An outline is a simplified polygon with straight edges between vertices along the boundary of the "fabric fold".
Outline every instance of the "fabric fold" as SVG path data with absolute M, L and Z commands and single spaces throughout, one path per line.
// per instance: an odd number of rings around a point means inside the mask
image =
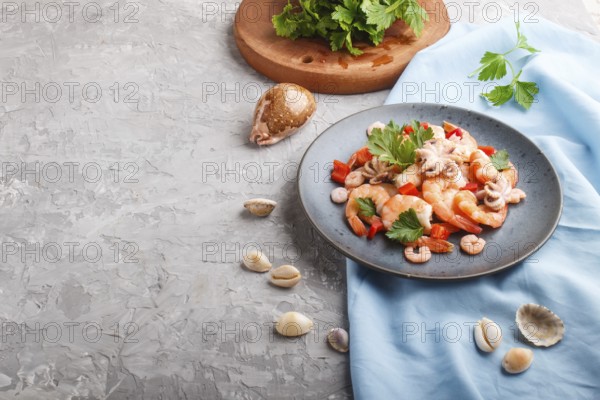
M 533 140 L 548 157 L 558 172 L 564 196 L 563 213 L 557 229 L 551 239 L 527 260 L 501 273 L 461 282 L 433 282 L 409 280 L 369 270 L 349 260 L 347 267 L 351 370 L 354 392 L 356 399 L 414 399 L 437 398 L 484 399 L 523 396 L 538 398 L 597 398 L 600 394 L 600 351 L 595 341 L 600 331 L 600 199 L 598 192 L 600 185 L 600 45 L 579 34 L 541 19 L 538 23 L 520 25 L 530 44 L 542 52 L 529 57 L 525 51 L 514 54 L 523 67 L 522 79 L 537 82 L 540 88 L 536 103 L 527 112 L 512 102 L 493 108 L 478 96 L 484 85 L 466 76 L 478 67 L 479 58 L 487 51 L 503 52 L 513 47 L 517 39 L 514 23 L 509 20 L 486 26 L 455 24 L 444 39 L 417 54 L 391 92 L 386 103 L 434 102 L 458 106 L 487 114 L 512 126 Z M 519 335 L 514 319 L 517 308 L 523 303 L 536 303 L 549 307 L 565 321 L 566 335 L 562 341 L 548 349 L 527 345 Z M 485 315 L 502 326 L 504 340 L 499 349 L 489 354 L 478 351 L 473 341 L 473 325 Z M 518 376 L 511 376 L 501 369 L 502 356 L 512 347 L 526 347 L 535 350 L 532 368 Z

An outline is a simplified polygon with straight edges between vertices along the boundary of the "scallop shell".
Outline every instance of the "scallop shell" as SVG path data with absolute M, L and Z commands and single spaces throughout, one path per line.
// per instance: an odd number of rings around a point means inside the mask
M 517 324 L 522 335 L 535 346 L 548 347 L 554 345 L 563 338 L 565 329 L 563 321 L 549 309 L 543 306 L 535 304 L 524 304 L 517 310 L 516 317 Z
M 247 209 L 253 214 L 262 217 L 268 216 L 273 210 L 276 206 L 277 202 L 268 199 L 260 198 L 256 198 L 245 201 L 243 205 Z

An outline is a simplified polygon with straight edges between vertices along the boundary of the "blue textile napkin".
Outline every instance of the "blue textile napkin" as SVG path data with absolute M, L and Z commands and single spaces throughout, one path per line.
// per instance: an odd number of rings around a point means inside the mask
M 351 370 L 354 392 L 356 399 L 490 399 L 501 398 L 600 399 L 600 198 L 598 191 L 600 184 L 600 45 L 581 35 L 544 20 L 520 26 L 532 46 L 543 51 L 529 58 L 524 50 L 513 54 L 524 67 L 521 80 L 537 82 L 541 89 L 536 102 L 528 112 L 511 102 L 499 108 L 490 106 L 478 96 L 483 86 L 473 86 L 474 79 L 467 78 L 485 51 L 505 52 L 517 42 L 513 20 L 485 26 L 454 24 L 446 38 L 417 54 L 391 92 L 387 103 L 415 102 L 446 103 L 485 113 L 512 126 L 532 139 L 544 152 L 557 170 L 564 193 L 564 210 L 557 229 L 550 240 L 528 260 L 501 273 L 472 280 L 456 282 L 433 282 L 409 280 L 373 271 L 348 260 L 347 267 Z M 550 348 L 538 348 L 524 343 L 516 337 L 515 311 L 523 303 L 537 303 L 549 308 L 562 318 L 566 327 L 565 339 Z M 480 353 L 473 341 L 473 324 L 484 315 L 501 325 L 504 339 L 499 349 L 492 353 Z M 534 350 L 534 360 L 530 370 L 512 377 L 501 369 L 501 360 L 510 347 L 526 347 Z

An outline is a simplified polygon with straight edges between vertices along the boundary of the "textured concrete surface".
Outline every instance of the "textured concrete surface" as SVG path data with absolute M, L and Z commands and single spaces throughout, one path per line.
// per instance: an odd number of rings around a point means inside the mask
M 307 224 L 299 207 L 295 185 L 296 166 L 306 148 L 326 127 L 351 113 L 383 103 L 387 91 L 357 96 L 317 95 L 318 109 L 313 121 L 300 133 L 275 146 L 259 149 L 247 143 L 253 108 L 259 96 L 273 84 L 241 61 L 230 29 L 238 2 L 165 1 L 2 3 L 0 26 L 0 151 L 2 166 L 0 188 L 1 253 L 0 274 L 0 399 L 164 399 L 347 398 L 352 396 L 347 355 L 331 351 L 323 340 L 328 327 L 347 326 L 343 261 Z M 295 264 L 305 276 L 301 283 L 290 291 L 272 287 L 266 277 L 240 268 L 242 254 L 258 246 L 277 264 Z M 598 38 L 593 24 L 581 3 L 557 1 L 525 4 L 528 18 L 540 14 Z M 273 334 L 272 320 L 289 309 L 302 312 L 316 321 L 315 332 L 294 341 Z M 241 207 L 244 200 L 257 196 L 275 199 L 280 205 L 268 219 L 253 218 Z M 485 2 L 472 9 L 461 6 L 455 19 L 492 23 L 495 18 Z M 515 10 L 512 0 L 497 3 L 506 17 Z M 323 180 L 327 171 L 316 171 Z

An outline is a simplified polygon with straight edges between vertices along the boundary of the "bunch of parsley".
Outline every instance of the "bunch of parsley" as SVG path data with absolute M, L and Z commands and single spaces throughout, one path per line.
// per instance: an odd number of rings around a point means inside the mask
M 360 40 L 368 40 L 375 45 L 380 44 L 383 40 L 385 30 L 391 26 L 396 20 L 402 19 L 419 37 L 428 18 L 427 12 L 419 4 L 417 0 L 300 0 L 298 5 L 293 4 L 289 1 L 281 13 L 272 17 L 272 22 L 278 36 L 294 39 L 301 37 L 314 37 L 319 36 L 328 40 L 333 51 L 340 50 L 345 47 L 352 55 L 359 55 L 363 53 L 360 49 L 353 47 L 353 41 Z

